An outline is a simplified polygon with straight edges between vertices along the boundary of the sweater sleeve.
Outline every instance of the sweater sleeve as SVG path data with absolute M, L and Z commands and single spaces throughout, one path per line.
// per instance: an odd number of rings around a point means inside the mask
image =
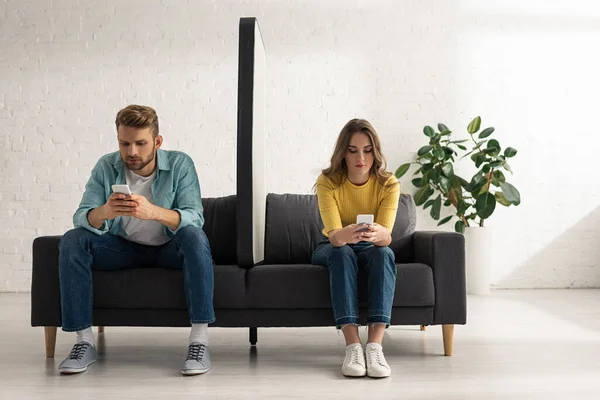
M 322 175 L 317 179 L 317 198 L 321 217 L 324 225 L 323 233 L 326 237 L 330 231 L 343 228 L 338 205 L 334 197 L 334 191 L 333 184 L 329 179 Z
M 383 189 L 384 192 L 382 200 L 378 208 L 376 217 L 375 218 L 375 222 L 387 228 L 391 233 L 395 222 L 400 194 L 400 185 L 395 176 L 391 176 L 386 183 L 386 185 Z

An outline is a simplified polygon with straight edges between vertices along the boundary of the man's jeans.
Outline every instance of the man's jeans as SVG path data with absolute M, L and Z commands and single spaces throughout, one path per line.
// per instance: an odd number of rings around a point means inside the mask
M 112 234 L 97 235 L 83 228 L 79 228 L 68 231 L 61 239 L 59 249 L 59 271 L 62 313 L 62 330 L 67 331 L 78 331 L 92 326 L 93 295 L 92 290 L 92 269 L 113 270 L 152 266 L 167 268 L 182 268 L 184 275 L 184 287 L 191 323 L 211 323 L 215 321 L 213 305 L 214 276 L 213 263 L 209 242 L 201 228 L 190 226 L 180 229 L 171 241 L 160 246 L 153 246 L 138 244 Z
M 332 246 L 325 237 L 315 250 L 312 256 L 312 264 L 328 266 L 330 281 L 330 292 L 336 326 L 339 328 L 346 324 L 359 324 L 357 285 L 357 275 L 359 268 L 365 268 L 368 274 L 368 323 L 385 323 L 387 327 L 390 322 L 392 305 L 395 288 L 396 274 L 395 257 L 393 252 L 388 246 L 380 247 L 368 242 L 362 242 L 336 247 Z

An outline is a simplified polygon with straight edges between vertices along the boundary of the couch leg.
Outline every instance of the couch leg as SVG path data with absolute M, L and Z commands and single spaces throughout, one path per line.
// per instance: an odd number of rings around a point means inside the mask
M 46 358 L 54 358 L 57 332 L 57 327 L 52 327 L 46 326 L 45 328 L 44 326 L 45 338 Z
M 249 330 L 249 340 L 251 345 L 254 346 L 256 345 L 257 341 L 257 327 L 250 327 Z
M 444 352 L 445 356 L 452 356 L 453 348 L 454 329 L 454 325 L 452 324 L 450 325 L 443 325 L 442 328 L 443 332 Z
M 103 326 L 98 326 L 98 333 L 104 333 L 105 329 L 105 327 Z
M 420 328 L 421 331 L 425 331 L 426 329 L 426 325 L 421 325 Z

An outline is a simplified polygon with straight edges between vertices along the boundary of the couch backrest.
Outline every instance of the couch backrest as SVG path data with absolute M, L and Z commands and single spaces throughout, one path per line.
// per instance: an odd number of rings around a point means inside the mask
M 203 198 L 202 203 L 204 210 L 203 214 L 205 220 L 203 229 L 207 236 L 210 244 L 214 262 L 218 265 L 237 265 L 237 246 L 236 241 L 237 237 L 236 206 L 236 195 L 229 196 L 216 198 Z
M 316 195 L 282 194 L 268 194 L 267 199 L 265 245 L 265 264 L 307 264 L 311 262 L 312 253 L 322 238 L 323 224 L 319 213 Z M 396 262 L 407 262 L 412 260 L 412 237 L 416 224 L 416 208 L 412 196 L 407 194 L 401 194 L 395 223 L 392 234 L 392 243 L 390 247 L 396 254 Z

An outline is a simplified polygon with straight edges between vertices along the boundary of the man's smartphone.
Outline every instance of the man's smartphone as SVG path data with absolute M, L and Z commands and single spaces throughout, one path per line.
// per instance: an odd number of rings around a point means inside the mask
M 131 195 L 132 193 L 128 185 L 124 184 L 116 184 L 112 185 L 112 190 L 114 193 L 118 193 L 127 195 Z
M 370 225 L 373 225 L 374 221 L 374 215 L 370 214 L 358 214 L 357 217 L 356 224 L 359 225 L 365 225 L 364 227 L 358 230 L 358 232 L 363 232 L 368 230 Z

